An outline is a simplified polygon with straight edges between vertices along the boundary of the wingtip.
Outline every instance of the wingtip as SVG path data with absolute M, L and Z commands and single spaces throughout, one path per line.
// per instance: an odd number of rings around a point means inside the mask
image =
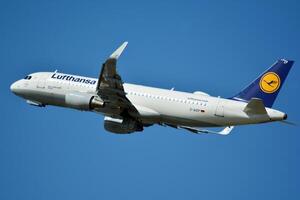
M 226 135 L 230 134 L 234 127 L 235 126 L 229 126 L 227 127 L 226 127 L 221 131 L 218 133 L 221 135 Z
M 124 41 L 126 42 L 122 42 L 124 43 L 109 56 L 111 57 L 109 58 L 118 59 L 126 47 L 128 43 L 128 41 Z

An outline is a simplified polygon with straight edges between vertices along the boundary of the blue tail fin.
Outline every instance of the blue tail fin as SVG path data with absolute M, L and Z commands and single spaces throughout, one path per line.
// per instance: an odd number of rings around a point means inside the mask
M 248 101 L 252 98 L 258 98 L 262 99 L 265 106 L 271 108 L 284 82 L 294 62 L 289 60 L 282 59 L 277 61 L 272 65 L 272 66 L 263 73 L 243 90 L 235 96 L 231 98 L 233 99 L 243 101 Z

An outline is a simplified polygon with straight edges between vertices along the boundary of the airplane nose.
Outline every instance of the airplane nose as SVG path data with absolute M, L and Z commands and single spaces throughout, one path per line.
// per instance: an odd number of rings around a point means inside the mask
M 18 89 L 17 85 L 17 81 L 15 82 L 12 84 L 11 83 L 10 90 L 14 93 L 18 92 L 17 91 L 17 87 Z

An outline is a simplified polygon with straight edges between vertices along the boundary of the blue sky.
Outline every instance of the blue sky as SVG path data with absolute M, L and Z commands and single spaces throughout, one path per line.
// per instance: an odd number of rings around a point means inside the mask
M 57 69 L 62 72 L 97 77 L 102 63 L 123 41 L 128 40 L 129 44 L 118 64 L 118 70 L 124 81 L 128 82 L 192 92 L 198 90 L 217 96 L 228 97 L 238 92 L 277 59 L 282 58 L 292 59 L 296 61 L 274 105 L 277 109 L 288 112 L 290 122 L 300 122 L 298 103 L 300 86 L 299 82 L 300 4 L 296 1 L 107 1 L 0 1 L 0 45 L 1 99 L 0 168 L 0 199 L 171 199 L 300 199 L 299 126 L 289 126 L 278 123 L 237 127 L 229 137 L 210 135 L 194 135 L 184 131 L 156 126 L 147 128 L 144 132 L 130 135 L 114 135 L 103 130 L 103 117 L 96 114 L 48 106 L 42 109 L 30 106 L 9 91 L 10 84 L 29 73 L 39 71 L 53 71 Z

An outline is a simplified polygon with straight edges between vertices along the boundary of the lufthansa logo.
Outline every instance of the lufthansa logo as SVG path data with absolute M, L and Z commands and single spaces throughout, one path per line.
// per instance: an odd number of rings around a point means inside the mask
M 263 92 L 268 93 L 273 93 L 277 91 L 279 89 L 280 85 L 280 78 L 276 73 L 272 72 L 267 72 L 269 73 L 264 74 L 260 80 L 260 87 Z

